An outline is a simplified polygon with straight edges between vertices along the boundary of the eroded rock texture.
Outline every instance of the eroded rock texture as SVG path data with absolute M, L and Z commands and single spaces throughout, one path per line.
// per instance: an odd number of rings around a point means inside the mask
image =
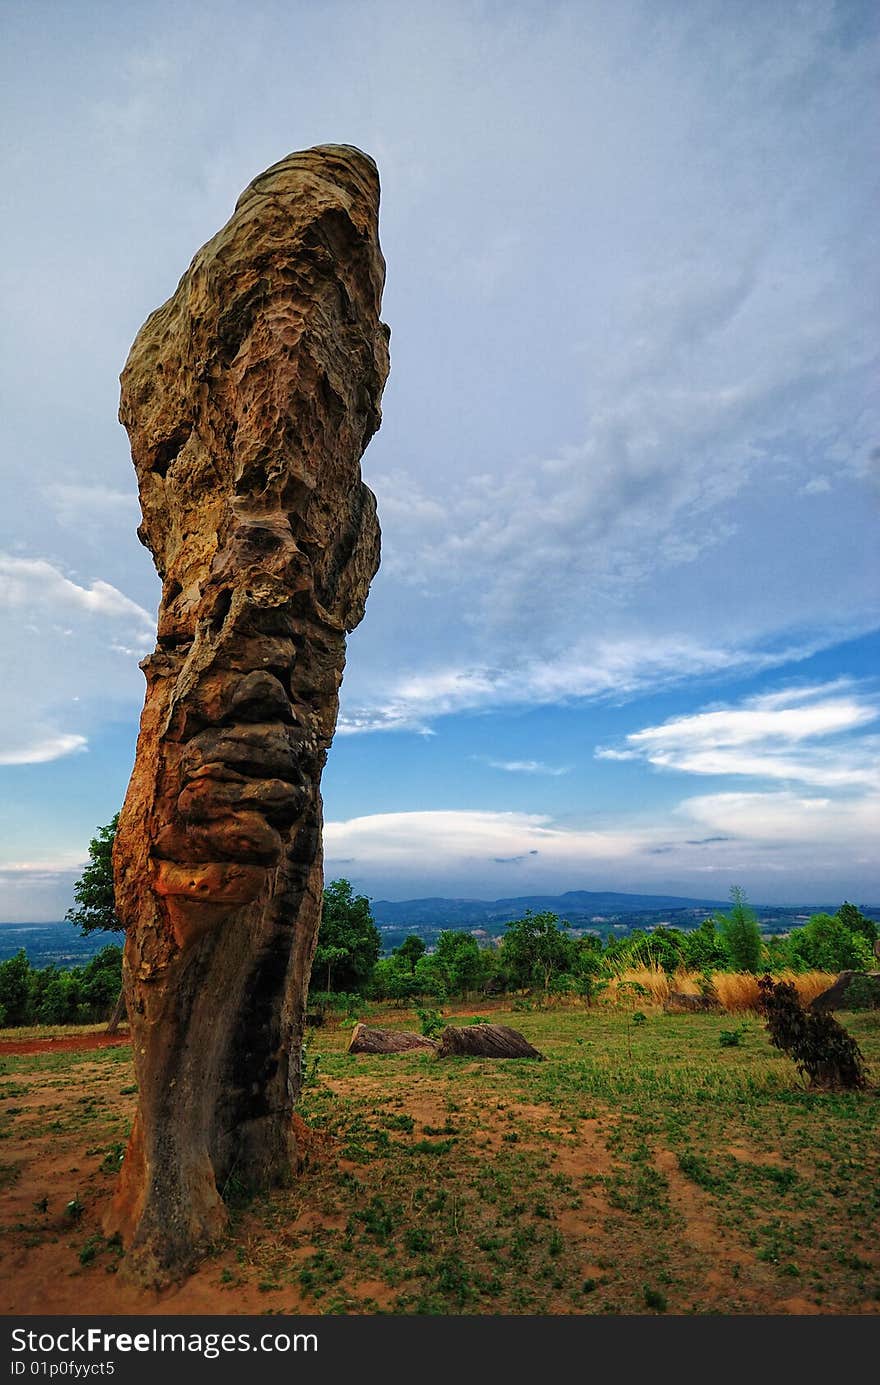
M 323 146 L 289 156 L 256 179 L 242 195 L 228 224 L 197 254 L 173 297 L 146 320 L 123 371 L 120 416 L 129 433 L 144 517 L 138 534 L 152 552 L 163 586 L 156 651 L 144 661 L 147 689 L 134 769 L 115 840 L 116 907 L 127 928 L 124 976 L 139 1082 L 139 1109 L 107 1228 L 121 1231 L 135 1273 L 156 1283 L 184 1271 L 225 1224 L 224 1190 L 239 1185 L 264 1185 L 286 1178 L 297 1159 L 292 1126 L 306 993 L 322 898 L 320 777 L 336 720 L 347 633 L 359 622 L 380 552 L 374 496 L 361 481 L 359 459 L 380 422 L 380 400 L 388 369 L 388 331 L 379 319 L 384 267 L 377 234 L 379 183 L 373 161 L 350 146 Z
M 438 1044 L 430 1038 L 411 1031 L 380 1029 L 359 1023 L 355 1025 L 347 1050 L 348 1054 L 393 1054 L 411 1051 L 415 1049 L 426 1049 L 437 1050 Z

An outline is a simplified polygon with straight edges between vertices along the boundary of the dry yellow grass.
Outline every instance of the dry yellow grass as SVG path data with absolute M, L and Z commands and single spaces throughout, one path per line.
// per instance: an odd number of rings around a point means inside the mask
M 679 970 L 671 978 L 658 967 L 654 965 L 624 968 L 610 980 L 604 996 L 609 1003 L 637 1008 L 647 1003 L 662 1006 L 673 992 L 697 996 L 701 994 L 700 974 Z M 758 1008 L 759 994 L 757 976 L 747 973 L 714 972 L 711 979 L 717 999 L 725 1010 L 731 1012 L 754 1010 Z M 818 971 L 799 973 L 787 971 L 775 974 L 774 979 L 793 982 L 801 1001 L 804 1006 L 833 984 L 837 975 Z
M 661 968 L 655 965 L 644 965 L 633 967 L 625 967 L 610 979 L 605 995 L 614 1005 L 630 1005 L 634 1008 L 638 1008 L 646 1002 L 661 1005 L 667 1000 L 671 989 L 668 977 Z M 696 987 L 693 993 L 700 993 Z
M 748 973 L 714 973 L 712 979 L 716 994 L 724 1009 L 732 1012 L 757 1009 L 759 1000 L 758 977 Z M 816 971 L 801 973 L 787 971 L 774 974 L 774 980 L 792 982 L 795 986 L 801 1003 L 806 1005 L 834 983 L 837 975 Z

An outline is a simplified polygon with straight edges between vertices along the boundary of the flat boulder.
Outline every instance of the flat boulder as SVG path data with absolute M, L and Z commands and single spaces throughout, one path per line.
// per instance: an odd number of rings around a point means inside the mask
M 381 1029 L 358 1023 L 354 1027 L 347 1051 L 351 1054 L 383 1054 L 407 1052 L 417 1049 L 436 1049 L 437 1045 L 435 1041 L 423 1035 L 410 1031 Z
M 721 1009 L 720 1003 L 713 996 L 699 995 L 694 995 L 682 992 L 671 992 L 664 1004 L 664 1011 L 668 1013 L 699 1013 L 716 1012 Z
M 865 973 L 853 970 L 844 970 L 831 987 L 814 998 L 806 1008 L 816 1013 L 825 1013 L 840 1009 L 880 1009 L 880 972 Z
M 525 1058 L 543 1060 L 544 1055 L 531 1045 L 521 1033 L 507 1026 L 492 1024 L 476 1024 L 464 1026 L 447 1026 L 441 1034 L 438 1054 L 440 1058 L 452 1056 L 495 1058 Z

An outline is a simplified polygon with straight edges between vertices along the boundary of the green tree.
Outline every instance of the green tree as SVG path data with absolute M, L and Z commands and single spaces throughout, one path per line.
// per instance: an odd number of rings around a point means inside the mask
M 857 906 L 845 901 L 836 912 L 836 916 L 852 934 L 864 936 L 872 950 L 878 936 L 878 930 L 875 922 L 861 912 Z
M 463 995 L 480 987 L 485 971 L 482 952 L 476 939 L 470 933 L 454 930 L 442 930 L 438 937 L 435 955 L 438 967 L 444 972 L 448 994 Z
M 381 938 L 372 916 L 368 897 L 355 894 L 349 880 L 341 878 L 330 883 L 324 890 L 322 916 L 313 966 L 314 979 L 325 986 L 327 992 L 337 991 L 362 993 L 369 983 L 381 950 Z
M 435 954 L 426 954 L 417 962 L 413 980 L 417 988 L 418 995 L 441 1000 L 446 999 L 448 987 L 448 979 L 446 969 Z
M 121 984 L 122 948 L 115 944 L 109 944 L 103 948 L 81 969 L 82 989 L 82 1002 L 100 1018 L 117 999 Z
M 3 1022 L 10 1026 L 19 1026 L 31 1022 L 31 1003 L 33 979 L 34 973 L 24 948 L 21 948 L 15 955 L 0 963 L 0 1007 L 3 1011 Z
M 112 862 L 112 849 L 119 818 L 118 812 L 108 825 L 98 829 L 97 835 L 89 842 L 89 862 L 74 887 L 75 906 L 67 911 L 65 918 L 79 927 L 82 934 L 87 935 L 97 930 L 122 931 L 123 925 L 116 912 L 114 893 Z
M 414 974 L 418 961 L 426 953 L 426 945 L 423 939 L 415 934 L 408 935 L 399 948 L 395 949 L 393 955 L 405 962 L 412 974 Z
M 811 917 L 803 928 L 792 930 L 788 940 L 790 955 L 794 964 L 829 972 L 868 969 L 871 964 L 871 947 L 863 934 L 850 931 L 838 914 L 833 916 L 826 913 L 819 913 Z
M 754 973 L 760 968 L 762 943 L 759 925 L 753 910 L 749 907 L 744 890 L 738 886 L 733 886 L 730 891 L 732 906 L 730 913 L 717 918 L 721 934 L 732 964 L 736 970 Z
M 506 923 L 503 950 L 503 962 L 515 985 L 527 989 L 540 984 L 548 995 L 553 977 L 559 973 L 571 970 L 574 965 L 576 956 L 575 944 L 559 926 L 558 915 L 549 911 L 538 913 L 527 910 L 523 918 Z
M 685 964 L 691 970 L 706 972 L 722 968 L 729 963 L 729 956 L 722 937 L 717 930 L 716 921 L 713 917 L 706 917 L 697 928 L 685 933 L 683 945 Z
M 407 961 L 396 956 L 386 959 L 382 959 L 377 963 L 373 973 L 372 991 L 380 998 L 387 998 L 401 1004 L 417 1000 L 423 993 L 423 982 L 418 973 L 418 966 L 422 959 L 418 959 L 415 967 L 411 971 Z
M 599 992 L 603 984 L 600 980 L 604 964 L 603 942 L 600 937 L 588 934 L 576 941 L 574 948 L 573 977 L 576 988 L 589 1004 Z
M 685 936 L 680 930 L 660 925 L 652 932 L 637 929 L 628 940 L 628 951 L 633 962 L 649 966 L 653 965 L 661 968 L 664 972 L 673 973 L 683 963 Z
M 60 971 L 54 969 L 44 984 L 40 984 L 40 999 L 36 1009 L 36 1017 L 38 1022 L 46 1024 L 63 1024 L 85 1021 L 89 1018 L 82 1000 L 81 969 L 74 968 L 69 970 Z
M 67 911 L 65 918 L 79 927 L 82 934 L 87 935 L 95 931 L 122 932 L 124 926 L 116 913 L 112 860 L 112 851 L 119 819 L 118 812 L 106 826 L 98 828 L 97 834 L 89 843 L 89 861 L 74 888 L 75 906 Z M 107 1028 L 107 1033 L 115 1033 L 125 1015 L 125 1001 L 120 972 L 115 1003 Z

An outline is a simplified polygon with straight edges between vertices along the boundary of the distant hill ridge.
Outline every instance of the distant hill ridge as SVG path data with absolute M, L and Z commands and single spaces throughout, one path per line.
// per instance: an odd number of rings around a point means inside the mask
M 482 923 L 496 923 L 520 917 L 528 908 L 535 912 L 551 911 L 568 920 L 622 912 L 654 912 L 660 910 L 713 910 L 729 908 L 729 901 L 708 900 L 666 895 L 649 895 L 612 892 L 569 891 L 558 895 L 535 895 L 506 898 L 490 901 L 476 899 L 435 897 L 400 901 L 371 900 L 373 917 L 378 925 L 421 924 L 454 924 L 460 926 L 478 926 Z
M 372 914 L 382 933 L 385 952 L 399 945 L 409 931 L 417 932 L 431 945 L 442 929 L 483 930 L 494 937 L 502 936 L 506 922 L 522 917 L 526 910 L 552 912 L 576 929 L 587 929 L 606 937 L 627 929 L 654 928 L 665 922 L 683 929 L 697 927 L 705 915 L 729 909 L 730 902 L 668 895 L 652 895 L 602 891 L 571 891 L 556 895 L 546 894 L 512 897 L 490 901 L 467 898 L 431 897 L 400 901 L 372 900 Z M 33 967 L 53 964 L 64 968 L 85 963 L 98 951 L 109 944 L 122 946 L 123 934 L 98 931 L 85 937 L 70 922 L 0 923 L 0 963 L 24 948 Z M 774 933 L 798 926 L 808 915 L 819 912 L 835 913 L 838 904 L 752 905 L 763 929 Z M 860 904 L 861 910 L 880 924 L 880 907 Z

